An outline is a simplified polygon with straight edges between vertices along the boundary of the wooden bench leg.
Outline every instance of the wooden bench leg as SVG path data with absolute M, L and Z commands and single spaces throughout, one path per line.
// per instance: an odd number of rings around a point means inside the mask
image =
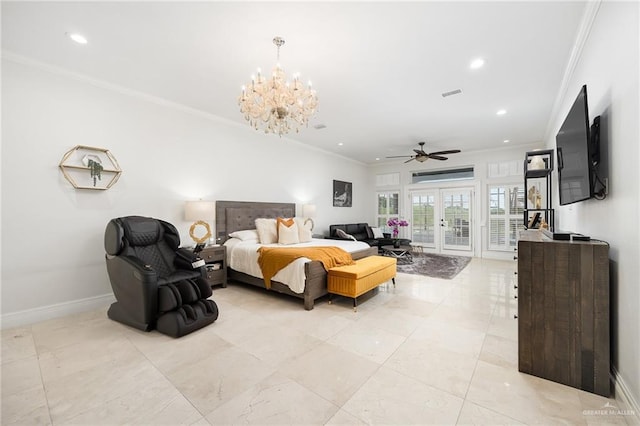
M 394 289 L 396 285 L 395 280 L 395 276 L 394 278 L 393 276 L 392 281 L 394 287 Z
M 357 298 L 354 297 L 353 300 L 353 308 L 354 312 L 357 312 Z

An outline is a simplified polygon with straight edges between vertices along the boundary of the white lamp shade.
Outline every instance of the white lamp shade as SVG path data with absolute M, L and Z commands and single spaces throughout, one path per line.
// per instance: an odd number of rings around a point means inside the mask
M 187 201 L 185 204 L 185 220 L 190 221 L 199 221 L 197 220 L 211 221 L 215 219 L 215 202 L 209 201 Z
M 303 217 L 307 218 L 311 218 L 315 217 L 316 213 L 316 205 L 312 204 L 304 204 L 302 208 L 302 213 Z

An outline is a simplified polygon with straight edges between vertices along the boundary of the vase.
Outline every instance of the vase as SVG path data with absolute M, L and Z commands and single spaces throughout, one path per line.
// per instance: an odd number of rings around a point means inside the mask
M 401 240 L 398 239 L 394 240 L 393 244 L 394 248 L 399 248 L 400 246 L 400 241 Z

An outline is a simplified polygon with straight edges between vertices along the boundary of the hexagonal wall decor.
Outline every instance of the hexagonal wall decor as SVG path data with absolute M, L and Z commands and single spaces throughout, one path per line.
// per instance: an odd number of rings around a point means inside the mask
M 73 148 L 64 154 L 59 166 L 65 178 L 77 189 L 106 190 L 115 184 L 118 180 L 122 172 L 115 157 L 107 149 L 78 145 Z

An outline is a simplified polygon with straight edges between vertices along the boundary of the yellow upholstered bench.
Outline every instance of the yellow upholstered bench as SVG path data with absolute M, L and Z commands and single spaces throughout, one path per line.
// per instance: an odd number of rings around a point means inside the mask
M 357 297 L 387 281 L 392 280 L 395 287 L 396 265 L 396 258 L 381 256 L 370 256 L 355 261 L 353 265 L 340 266 L 329 269 L 328 274 L 327 283 L 329 295 L 329 303 L 331 303 L 331 295 L 335 294 L 353 298 L 354 311 L 357 310 Z

